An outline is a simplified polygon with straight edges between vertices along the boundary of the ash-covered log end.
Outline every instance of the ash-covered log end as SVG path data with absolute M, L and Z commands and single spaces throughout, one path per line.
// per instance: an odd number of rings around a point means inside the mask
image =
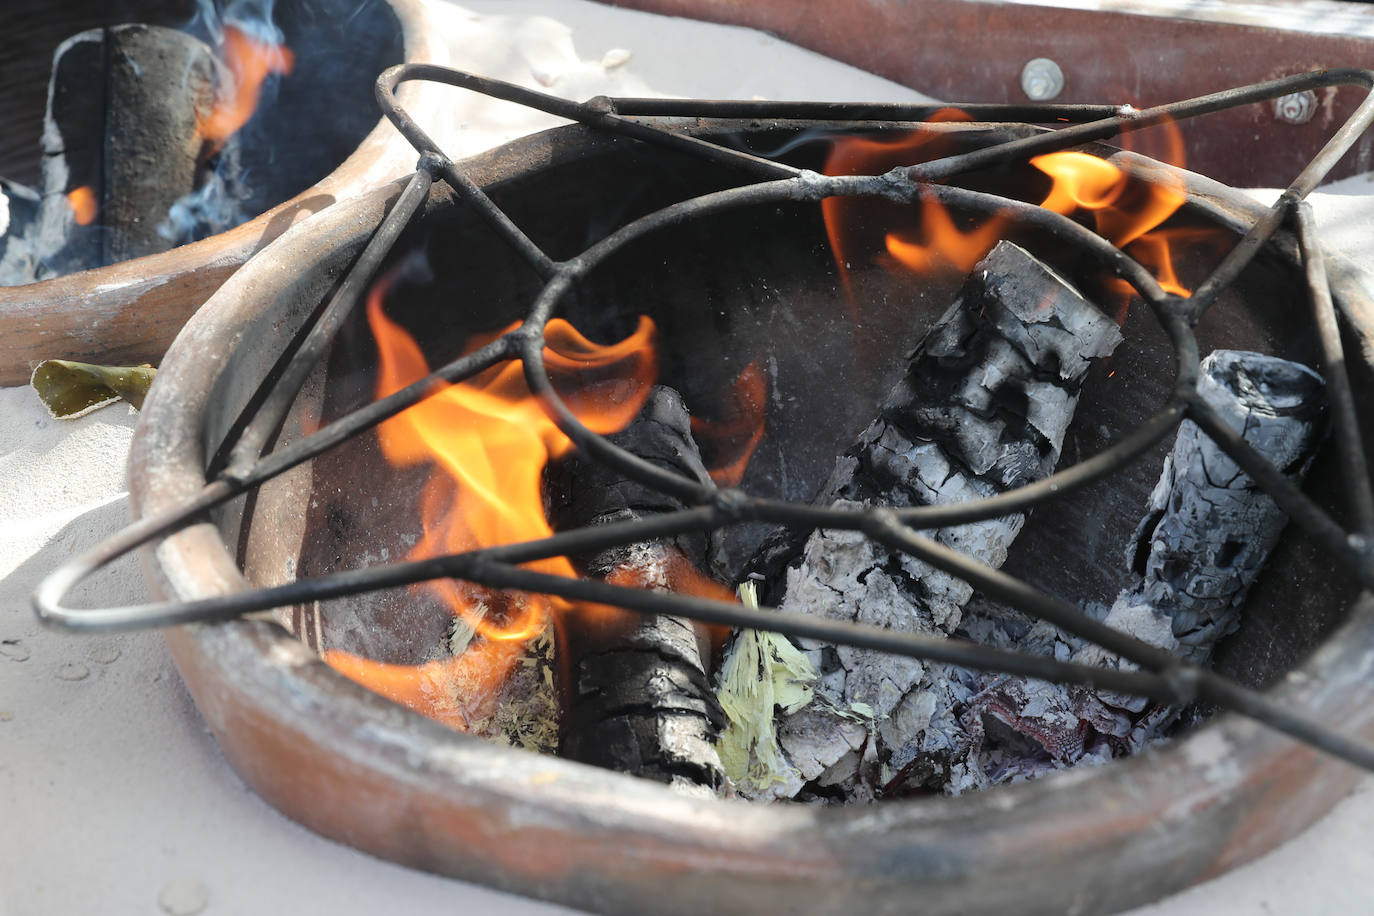
M 1275 501 L 1194 423 L 1185 420 L 1150 499 L 1148 512 L 1127 551 L 1141 580 L 1138 588 L 1120 597 L 1112 613 L 1125 622 L 1128 608 L 1146 608 L 1157 621 L 1150 629 L 1161 631 L 1153 643 L 1167 645 L 1167 638 L 1177 639 L 1179 655 L 1193 662 L 1206 661 L 1217 641 L 1237 628 L 1243 599 L 1276 545 L 1288 518 Z M 1262 456 L 1296 483 L 1303 480 L 1325 432 L 1325 391 L 1320 375 L 1302 364 L 1258 353 L 1219 349 L 1201 362 L 1198 390 L 1203 399 Z
M 1127 544 L 1126 561 L 1138 578 L 1117 597 L 1104 619 L 1108 625 L 1195 664 L 1206 664 L 1219 640 L 1239 627 L 1246 597 L 1289 521 L 1276 502 L 1193 422 L 1184 421 L 1150 498 L 1146 515 Z M 1164 736 L 1179 711 L 1136 697 L 1061 685 L 1044 685 L 1033 698 L 1021 679 L 985 678 L 986 688 L 963 716 L 980 749 L 982 765 L 996 781 L 1069 766 L 1085 758 L 1104 758 L 1132 752 Z M 1262 456 L 1297 484 L 1305 475 L 1325 433 L 1326 395 L 1320 375 L 1302 364 L 1258 353 L 1219 349 L 1201 361 L 1198 391 L 1207 404 Z M 1074 653 L 1074 661 L 1116 667 L 1131 665 L 1097 646 L 1086 646 Z
M 689 792 L 716 793 L 728 788 L 716 746 L 725 719 L 706 674 L 711 650 L 705 628 L 686 619 L 664 615 L 636 618 L 627 612 L 610 621 L 572 617 L 561 628 L 563 728 L 559 752 L 566 757 L 666 783 Z M 683 508 L 676 499 L 627 479 L 605 465 L 574 454 L 551 469 L 546 482 L 550 516 L 559 530 L 646 517 Z M 692 574 L 712 567 L 712 543 L 703 535 L 688 535 L 667 541 L 639 542 L 572 559 L 588 574 L 619 584 L 651 589 L 677 590 Z M 637 419 L 610 440 L 631 453 L 662 468 L 708 485 L 710 480 L 690 433 L 689 415 L 678 392 L 656 386 Z
M 720 791 L 725 783 L 715 745 L 725 718 L 711 691 L 703 665 L 696 629 L 690 620 L 657 615 L 624 632 L 602 651 L 585 654 L 572 660 L 576 681 L 559 752 L 565 757 L 667 783 L 684 783 Z
M 903 382 L 892 391 L 880 409 L 883 417 L 914 439 L 930 439 L 940 444 L 955 466 L 1004 490 L 1044 477 L 1054 469 L 1082 382 L 1094 361 L 1109 355 L 1123 338 L 1115 323 L 1093 306 L 1051 268 L 1014 244 L 1003 240 L 974 268 L 951 309 L 931 329 Z
M 1253 416 L 1286 421 L 1284 427 L 1294 423 L 1315 423 L 1325 414 L 1324 381 L 1316 371 L 1300 363 L 1252 351 L 1214 350 L 1202 362 L 1200 368 L 1199 393 L 1215 408 L 1236 419 Z

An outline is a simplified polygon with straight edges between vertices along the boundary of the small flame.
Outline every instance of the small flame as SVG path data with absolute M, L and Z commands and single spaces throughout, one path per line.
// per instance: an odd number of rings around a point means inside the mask
M 834 197 L 822 200 L 822 211 L 829 240 L 852 306 L 854 301 L 848 273 L 856 260 L 870 259 L 875 252 L 884 251 L 901 263 L 920 272 L 949 268 L 966 271 L 987 253 L 1007 226 L 1000 216 L 959 226 L 938 201 L 923 196 L 917 207 L 869 199 Z M 870 175 L 939 158 L 952 150 L 952 137 L 938 132 L 916 131 L 890 139 L 842 138 L 835 143 L 824 167 L 827 175 Z M 938 110 L 930 119 L 933 123 L 967 122 L 973 118 L 957 109 Z
M 675 547 L 667 547 L 664 552 L 661 567 L 655 566 L 651 572 L 631 565 L 616 566 L 604 578 L 607 583 L 623 587 L 660 590 L 717 601 L 733 603 L 738 601 L 738 594 L 701 572 L 683 552 Z M 579 610 L 583 615 L 597 614 L 602 616 L 592 618 L 615 625 L 626 620 L 626 613 L 615 606 L 588 604 L 579 605 Z M 729 626 L 697 623 L 707 634 L 713 654 L 719 654 L 732 631 Z
M 405 559 L 416 560 L 545 537 L 553 533 L 544 512 L 542 485 L 544 466 L 572 450 L 572 442 L 548 417 L 526 384 L 520 362 L 509 360 L 456 385 L 439 384 L 425 400 L 378 425 L 378 438 L 384 458 L 395 468 L 432 464 L 444 472 L 432 475 L 421 495 L 422 537 Z M 332 649 L 324 659 L 344 675 L 418 711 L 459 728 L 474 717 L 472 707 L 490 696 L 523 655 L 525 642 L 542 633 L 554 613 L 568 613 L 574 607 L 552 596 L 491 591 L 469 583 L 440 579 L 425 585 L 479 636 L 461 656 L 416 667 L 383 664 Z M 544 355 L 549 375 L 570 410 L 585 426 L 603 435 L 624 428 L 642 409 L 658 371 L 653 322 L 642 316 L 634 333 L 609 347 L 593 343 L 561 318 L 547 325 Z M 428 365 L 416 341 L 382 311 L 382 303 L 393 278 L 382 278 L 368 295 L 367 316 L 379 348 L 378 398 L 386 396 L 428 375 Z M 577 575 L 566 556 L 527 563 L 532 570 L 572 578 Z M 499 335 L 489 335 L 473 342 L 470 351 Z
M 1186 298 L 1191 292 L 1180 283 L 1173 264 L 1170 243 L 1174 231 L 1157 229 L 1186 202 L 1186 194 L 1181 181 L 1155 177 L 1148 181 L 1140 180 L 1111 162 L 1085 153 L 1065 151 L 1032 158 L 1030 163 L 1051 177 L 1055 182 L 1041 206 L 1067 216 L 1082 210 L 1092 213 L 1098 233 L 1119 248 L 1128 252 L 1154 274 L 1164 290 Z M 1126 149 L 1144 144 L 1144 151 L 1172 165 L 1182 167 L 1185 160 L 1182 135 L 1176 122 L 1166 121 L 1159 130 L 1146 131 L 1141 138 L 1129 133 L 1124 137 Z M 1108 285 L 1123 297 L 1123 308 L 1134 291 L 1125 281 L 1113 278 Z
M 1181 125 L 1172 118 L 1166 117 L 1162 122 L 1144 130 L 1127 132 L 1120 136 L 1120 145 L 1124 149 L 1178 168 L 1186 168 L 1185 144 Z
M 1186 199 L 1181 185 L 1172 186 L 1160 181 L 1145 182 L 1134 180 L 1131 175 L 1111 162 L 1085 153 L 1066 151 L 1032 158 L 1030 163 L 1054 179 L 1054 186 L 1040 206 L 1067 215 L 1081 209 L 1092 212 L 1098 233 L 1118 247 L 1123 249 L 1160 225 L 1182 206 Z
M 740 374 L 732 385 L 726 417 L 715 421 L 692 416 L 691 431 L 711 467 L 709 474 L 719 487 L 736 487 L 741 482 L 750 459 L 764 435 L 767 394 L 767 382 L 757 363 L 752 361 Z
M 676 593 L 728 603 L 737 603 L 739 598 L 737 593 L 715 581 L 695 567 L 686 556 L 677 553 L 669 565 L 669 586 Z M 706 630 L 714 657 L 719 657 L 731 632 L 731 627 L 715 624 L 697 624 Z
M 79 225 L 84 226 L 90 225 L 96 218 L 98 211 L 98 205 L 95 194 L 92 188 L 88 186 L 80 186 L 69 192 L 66 196 L 72 211 L 75 222 Z
M 821 204 L 829 238 L 852 306 L 854 302 L 848 271 L 855 261 L 882 251 L 900 264 L 921 274 L 952 270 L 965 273 L 987 254 L 1010 226 L 1010 220 L 999 213 L 960 221 L 935 198 L 924 193 L 915 206 L 848 198 L 828 198 Z M 1149 181 L 1138 179 L 1111 162 L 1086 153 L 1069 151 L 1035 157 L 1030 162 L 1053 179 L 1053 185 L 1041 205 L 1060 214 L 1092 213 L 1098 233 L 1148 267 L 1167 291 L 1184 297 L 1190 293 L 1179 281 L 1173 265 L 1170 245 L 1176 231 L 1159 229 L 1187 200 L 1181 183 L 1152 177 Z M 921 131 L 890 140 L 844 138 L 836 142 L 826 166 L 826 174 L 880 174 L 892 168 L 928 161 L 951 151 L 951 140 L 938 133 Z M 1125 148 L 1143 145 L 1142 152 L 1178 167 L 1184 164 L 1182 133 L 1174 122 L 1165 122 L 1160 128 L 1124 135 Z M 946 108 L 931 120 L 948 122 L 972 120 L 964 113 Z M 1125 282 L 1114 278 L 1108 282 L 1128 300 L 1131 289 Z
M 269 75 L 288 75 L 294 66 L 294 54 L 285 46 L 251 36 L 239 27 L 226 25 L 224 31 L 223 58 L 233 78 L 233 86 L 221 88 L 210 114 L 196 124 L 199 134 L 217 148 L 247 123 L 256 109 L 264 82 Z
M 1212 227 L 1198 226 L 1157 229 L 1138 239 L 1131 247 L 1131 253 L 1140 263 L 1152 272 L 1163 289 L 1183 297 L 1191 295 L 1190 290 L 1180 282 L 1173 264 L 1173 254 L 1184 244 L 1208 250 L 1204 256 L 1219 261 L 1226 251 L 1227 236 L 1224 232 Z
M 1004 218 L 995 214 L 979 224 L 969 223 L 964 229 L 956 225 L 950 211 L 935 198 L 922 195 L 920 203 L 919 232 L 891 232 L 886 237 L 886 250 L 901 263 L 920 273 L 930 273 L 945 267 L 966 273 L 985 256 L 1002 236 L 1009 223 Z
M 489 715 L 489 692 L 481 691 L 480 686 L 500 682 L 524 654 L 523 644 L 511 641 L 474 644 L 461 656 L 415 665 L 389 664 L 366 659 L 341 650 L 331 649 L 325 651 L 324 660 L 338 672 L 372 691 L 457 730 L 466 731 L 470 723 Z
M 1180 282 L 1174 267 L 1170 240 L 1172 236 L 1167 230 L 1158 230 L 1142 236 L 1131 245 L 1131 252 L 1135 259 L 1155 276 L 1163 291 L 1185 298 L 1191 296 L 1191 291 Z M 1125 287 L 1124 280 L 1119 282 Z

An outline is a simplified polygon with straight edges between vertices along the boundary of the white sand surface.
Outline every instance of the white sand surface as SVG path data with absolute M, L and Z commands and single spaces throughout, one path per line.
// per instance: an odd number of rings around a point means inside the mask
M 323 913 L 346 916 L 398 911 L 515 914 L 561 912 L 558 908 L 400 868 L 318 838 L 278 814 L 242 785 L 204 728 L 157 633 L 82 638 L 42 630 L 28 609 L 28 597 L 41 577 L 63 558 L 94 543 L 126 520 L 125 459 L 135 416 L 120 405 L 68 423 L 49 420 L 29 389 L 0 389 L 0 916 L 58 916 L 62 914 Z M 918 94 L 755 32 L 657 18 L 573 0 L 487 0 L 445 10 L 454 37 L 453 64 L 579 99 L 597 94 L 888 100 L 916 100 Z M 1285 913 L 1322 914 L 1374 912 L 1369 877 L 1374 871 L 1374 784 L 1370 781 L 1307 834 L 1248 867 L 1137 913 L 1143 916 Z M 453 155 L 468 154 L 546 123 L 468 98 L 459 103 L 445 132 Z M 1337 247 L 1374 260 L 1372 207 L 1356 198 L 1362 179 L 1318 200 L 1318 219 Z M 126 561 L 81 596 L 109 604 L 134 602 L 145 596 L 136 564 Z

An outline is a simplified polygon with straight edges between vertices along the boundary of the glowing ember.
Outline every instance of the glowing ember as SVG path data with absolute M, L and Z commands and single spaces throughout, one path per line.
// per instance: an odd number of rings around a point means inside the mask
M 222 87 L 210 114 L 197 124 L 198 133 L 217 148 L 247 123 L 257 107 L 263 83 L 269 75 L 285 75 L 290 73 L 294 64 L 294 54 L 284 46 L 253 37 L 234 25 L 226 25 L 224 31 L 223 58 L 233 78 L 233 86 Z
M 542 485 L 545 464 L 570 452 L 573 444 L 550 420 L 528 388 L 518 361 L 499 364 L 458 385 L 442 385 L 427 399 L 379 425 L 377 434 L 384 458 L 396 468 L 433 464 L 439 471 L 427 483 L 421 497 L 422 537 L 406 558 L 416 560 L 545 537 L 553 533 L 544 513 Z M 458 729 L 482 715 L 481 707 L 524 654 L 524 643 L 543 632 L 554 612 L 567 613 L 575 608 L 551 596 L 495 592 L 467 583 L 441 580 L 426 584 L 478 636 L 461 655 L 417 667 L 378 663 L 333 649 L 324 659 L 347 677 Z M 592 343 L 562 319 L 547 325 L 544 355 L 551 379 L 576 417 L 591 430 L 605 435 L 625 427 L 641 411 L 657 373 L 653 322 L 642 316 L 636 331 L 622 342 L 607 346 Z M 367 315 L 379 348 L 378 397 L 384 397 L 429 374 L 429 367 L 415 340 L 381 311 L 388 282 L 383 279 L 368 296 Z M 567 557 L 557 557 L 528 564 L 529 569 L 572 578 L 576 575 Z M 577 606 L 580 614 L 600 613 L 599 607 Z M 475 350 L 495 335 L 472 342 Z
M 93 189 L 88 186 L 80 186 L 71 191 L 66 195 L 76 223 L 82 226 L 90 225 L 96 218 L 98 211 L 98 204 Z

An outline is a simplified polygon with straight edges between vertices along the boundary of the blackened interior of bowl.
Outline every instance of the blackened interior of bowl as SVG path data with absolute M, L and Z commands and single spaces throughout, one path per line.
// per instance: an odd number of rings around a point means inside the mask
M 897 269 L 877 248 L 837 269 L 820 210 L 815 204 L 790 203 L 737 209 L 688 220 L 624 247 L 564 301 L 560 313 L 594 341 L 618 341 L 643 313 L 656 322 L 661 382 L 680 389 L 695 416 L 721 415 L 732 383 L 748 364 L 762 367 L 768 383 L 767 431 L 740 485 L 752 494 L 802 501 L 811 499 L 838 455 L 873 417 L 876 403 L 905 367 L 907 355 L 952 301 L 964 274 L 956 270 L 921 276 Z M 502 328 L 525 314 L 542 284 L 538 276 L 468 208 L 456 202 L 409 229 L 391 263 L 398 270 L 385 309 L 419 341 L 432 367 L 454 359 L 473 335 Z M 723 168 L 636 143 L 596 146 L 584 157 L 529 171 L 490 190 L 498 202 L 553 258 L 572 257 L 636 216 L 691 196 L 741 183 L 741 177 Z M 1012 550 L 1004 570 L 1077 605 L 1109 604 L 1130 576 L 1123 553 L 1172 441 L 1172 437 L 1111 478 L 1036 508 Z M 388 467 L 371 431 L 316 459 L 296 573 L 300 578 L 401 560 L 420 535 L 418 493 L 430 471 Z M 1250 595 L 1243 625 L 1217 652 L 1216 667 L 1250 686 L 1266 686 L 1294 666 L 1341 621 L 1356 590 L 1354 578 L 1292 525 Z M 1101 451 L 1164 406 L 1174 385 L 1172 349 L 1149 309 L 1136 300 L 1119 315 L 1126 341 L 1089 378 L 1064 446 L 1061 468 Z M 416 663 L 431 659 L 446 637 L 452 617 L 423 589 L 412 588 L 341 598 L 294 610 L 291 628 L 316 648 L 343 649 L 387 662 Z M 1275 250 L 1259 257 L 1196 328 L 1202 353 L 1218 348 L 1255 350 L 1318 366 L 1300 273 Z M 330 356 L 321 420 L 327 422 L 375 398 L 376 346 L 360 309 Z M 1074 281 L 1095 302 L 1112 303 L 1095 264 L 1084 255 L 1034 231 L 1013 228 L 1009 236 Z M 1229 230 L 1179 232 L 1175 262 L 1184 285 L 1195 286 L 1235 238 Z M 1038 199 L 1045 178 L 1027 166 L 970 175 L 963 184 Z M 1310 472 L 1307 491 L 1339 519 L 1346 511 L 1334 457 L 1327 447 Z M 729 532 L 731 562 L 740 568 L 768 529 L 747 525 Z M 827 144 L 812 141 L 788 154 L 798 166 L 821 167 Z M 1181 231 L 1216 226 L 1190 205 L 1166 224 Z M 999 134 L 972 128 L 951 133 L 955 146 L 978 146 Z M 755 145 L 780 144 L 790 136 L 764 125 L 742 137 Z M 955 224 L 967 226 L 976 215 L 955 213 Z M 246 538 L 240 552 L 253 575 Z

